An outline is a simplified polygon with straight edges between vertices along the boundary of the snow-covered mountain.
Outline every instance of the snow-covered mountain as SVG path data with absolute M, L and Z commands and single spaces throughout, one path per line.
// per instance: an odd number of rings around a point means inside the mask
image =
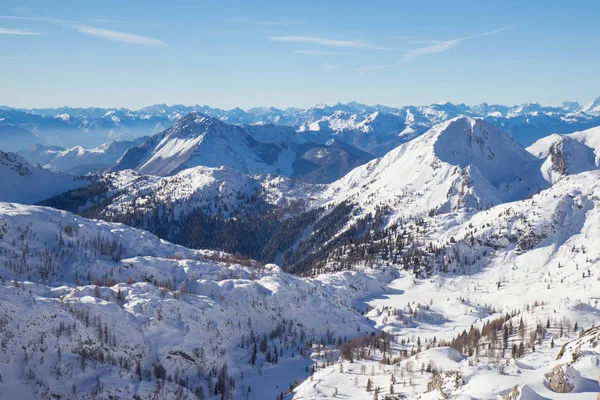
M 590 171 L 565 177 L 533 197 L 480 210 L 424 216 L 412 232 L 407 226 L 373 238 L 368 252 L 375 270 L 356 264 L 355 270 L 301 278 L 218 252 L 196 251 L 167 243 L 150 234 L 121 225 L 95 221 L 46 208 L 0 204 L 2 307 L 6 319 L 1 328 L 8 344 L 2 350 L 0 394 L 41 397 L 46 393 L 83 398 L 101 393 L 119 398 L 141 397 L 184 398 L 201 389 L 206 399 L 222 389 L 211 369 L 221 370 L 227 360 L 227 376 L 234 378 L 234 397 L 258 398 L 286 393 L 293 379 L 306 379 L 289 396 L 300 399 L 341 396 L 356 399 L 371 399 L 375 390 L 381 397 L 391 392 L 411 398 L 483 398 L 520 393 L 554 399 L 571 398 L 594 399 L 598 394 L 597 363 L 600 358 L 597 330 L 598 286 L 595 278 L 600 274 L 599 217 L 600 171 Z M 412 258 L 395 263 L 392 257 L 413 246 L 423 248 L 420 262 L 431 263 L 431 274 L 425 280 L 411 274 Z M 479 135 L 478 121 L 457 119 L 463 128 L 439 131 L 438 140 L 447 132 Z M 253 365 L 253 337 L 257 337 L 257 356 Z M 333 250 L 330 267 L 339 262 Z M 25 350 L 15 343 L 25 337 Z M 383 253 L 372 252 L 380 243 Z M 268 344 L 261 350 L 262 334 Z
M 482 120 L 465 117 L 459 117 L 437 125 L 426 133 L 394 149 L 383 157 L 357 168 L 329 187 L 325 196 L 335 203 L 348 201 L 360 207 L 363 213 L 374 212 L 377 207 L 387 207 L 393 210 L 401 210 L 404 216 L 425 214 L 430 212 L 445 213 L 460 210 L 473 210 L 484 209 L 505 202 L 524 198 L 549 185 L 541 176 L 540 167 L 541 163 L 511 138 L 493 125 Z
M 87 186 L 66 192 L 41 202 L 39 204 L 69 211 L 88 217 L 123 223 L 152 232 L 167 240 L 193 248 L 209 248 L 241 253 L 260 260 L 273 260 L 261 254 L 270 239 L 275 235 L 282 218 L 299 214 L 309 209 L 324 187 L 274 175 L 247 175 L 228 167 L 215 168 L 199 166 L 186 169 L 174 175 L 165 177 L 147 175 L 131 170 L 120 171 L 101 175 Z
M 567 134 L 559 130 L 524 149 L 514 134 L 538 126 L 529 139 L 559 122 L 571 128 L 594 122 L 595 115 L 575 104 L 547 108 L 534 102 L 517 108 L 484 104 L 477 107 L 444 103 L 404 110 L 349 104 L 281 112 L 273 108 L 239 110 L 216 118 L 197 113 L 178 115 L 177 107 L 159 106 L 145 111 L 177 122 L 123 155 L 114 171 L 84 182 L 29 165 L 20 156 L 0 152 L 0 179 L 2 187 L 60 188 L 62 178 L 75 186 L 42 204 L 74 211 L 80 215 L 45 207 L 0 202 L 0 398 L 283 399 L 347 398 L 352 399 L 596 399 L 598 395 L 600 288 L 600 127 Z M 231 125 L 252 113 L 266 119 L 312 118 L 319 126 L 303 119 L 297 130 L 272 124 Z M 353 168 L 352 161 L 370 158 L 357 147 L 384 148 L 390 139 L 399 145 L 381 157 Z M 343 174 L 346 168 L 351 171 L 330 184 L 312 184 L 313 179 L 332 171 L 327 180 Z M 18 192 L 25 200 L 40 192 Z
M 111 170 L 135 169 L 143 173 L 158 175 L 169 175 L 187 168 L 201 165 L 211 167 L 226 166 L 237 169 L 245 173 L 269 173 L 291 175 L 293 171 L 292 164 L 295 159 L 295 154 L 284 141 L 289 140 L 296 144 L 304 144 L 303 140 L 297 137 L 291 128 L 278 128 L 272 125 L 245 127 L 226 124 L 217 119 L 196 113 L 190 113 L 176 122 L 172 127 L 152 137 L 141 145 L 128 150 Z M 275 133 L 276 128 L 279 132 Z
M 141 143 L 148 139 L 147 137 L 142 137 L 131 141 L 111 141 L 94 148 L 86 148 L 78 146 L 67 149 L 59 147 L 50 147 L 39 144 L 18 152 L 18 154 L 33 164 L 39 164 L 45 168 L 72 174 L 83 174 L 104 171 L 118 161 L 118 160 L 128 149 Z
M 596 115 L 600 114 L 600 97 L 597 98 L 591 101 L 581 108 L 581 111 L 588 114 Z
M 543 106 L 536 102 L 514 106 L 482 104 L 471 106 L 446 102 L 421 106 L 388 107 L 380 105 L 370 106 L 353 102 L 330 105 L 321 104 L 305 109 L 296 108 L 280 109 L 273 107 L 258 107 L 246 110 L 237 108 L 226 110 L 197 105 L 193 106 L 159 104 L 134 111 L 125 109 L 79 108 L 68 108 L 23 110 L 0 107 L 0 149 L 14 151 L 40 143 L 47 145 L 69 147 L 80 145 L 92 148 L 110 140 L 131 140 L 140 136 L 155 134 L 167 128 L 180 118 L 192 112 L 198 112 L 230 124 L 272 124 L 291 127 L 313 137 L 312 141 L 323 143 L 336 137 L 376 156 L 381 156 L 396 146 L 417 135 L 423 133 L 436 124 L 462 115 L 487 119 L 500 127 L 526 146 L 551 133 L 569 133 L 600 126 L 599 100 L 597 99 L 583 107 L 576 102 L 565 102 L 557 107 Z
M 0 151 L 0 186 L 2 189 L 0 192 L 0 201 L 18 202 L 25 204 L 32 204 L 68 190 L 87 185 L 91 182 L 85 178 L 81 178 L 59 173 L 56 173 L 49 170 L 33 166 L 20 156 L 14 153 L 9 153 Z
M 370 155 L 337 142 L 332 142 L 328 145 L 318 145 L 305 140 L 291 128 L 278 126 L 271 124 L 249 125 L 231 125 L 199 113 L 191 113 L 183 117 L 167 130 L 155 135 L 140 145 L 129 149 L 109 171 L 133 169 L 146 174 L 155 175 L 171 175 L 190 167 L 201 166 L 213 167 L 226 166 L 248 174 L 274 174 L 292 177 L 304 177 L 308 180 L 319 183 L 335 180 L 355 167 L 371 160 Z
M 543 173 L 547 180 L 554 182 L 564 176 L 600 168 L 600 128 L 593 128 L 588 130 L 564 135 L 554 134 L 541 139 L 526 149 L 531 153 L 537 157 L 545 160 L 542 168 Z
M 317 259 L 327 256 L 332 237 L 343 238 L 361 234 L 367 223 L 373 229 L 381 229 L 407 219 L 420 218 L 429 215 L 450 215 L 476 212 L 504 203 L 524 199 L 552 185 L 562 176 L 592 169 L 580 166 L 588 162 L 594 163 L 593 154 L 589 158 L 575 157 L 579 165 L 563 159 L 572 158 L 567 146 L 541 142 L 535 145 L 545 150 L 534 155 L 490 123 L 480 119 L 458 117 L 437 125 L 426 133 L 407 142 L 380 158 L 358 167 L 329 185 L 312 185 L 292 181 L 283 177 L 252 177 L 240 172 L 240 167 L 193 167 L 164 178 L 128 171 L 108 174 L 90 188 L 61 196 L 43 204 L 148 229 L 166 239 L 195 248 L 223 248 L 232 252 L 239 251 L 266 262 L 279 261 L 285 270 L 304 271 Z M 586 143 L 594 143 L 596 133 L 572 134 Z M 178 135 L 184 132 L 194 132 L 195 126 L 182 125 L 173 131 Z M 278 227 L 281 216 L 292 219 L 288 227 L 279 232 Z M 315 160 L 329 156 L 320 150 L 306 153 Z M 213 119 L 209 121 L 226 130 L 232 127 Z M 575 141 L 580 153 L 585 155 L 585 145 Z M 287 259 L 283 258 L 286 246 L 293 246 Z M 570 167 L 556 169 L 561 162 Z M 161 145 L 175 139 L 160 140 Z M 344 145 L 333 141 L 328 146 Z M 163 155 L 161 162 L 170 161 Z M 192 141 L 188 136 L 177 136 Z M 209 230 L 219 233 L 210 235 Z

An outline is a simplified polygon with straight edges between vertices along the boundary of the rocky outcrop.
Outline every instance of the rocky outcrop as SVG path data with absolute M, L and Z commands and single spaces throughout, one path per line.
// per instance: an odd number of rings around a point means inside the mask
M 562 175 L 567 175 L 567 165 L 564 155 L 563 157 L 562 140 L 552 144 L 549 149 L 549 153 L 551 157 L 552 163 L 552 170 L 561 174 Z
M 448 371 L 447 372 L 443 372 L 434 375 L 432 380 L 427 385 L 427 392 L 431 392 L 436 391 L 440 394 L 440 399 L 448 399 L 448 393 L 453 391 L 459 388 L 465 384 L 464 378 L 459 371 Z
M 562 364 L 555 366 L 551 372 L 546 374 L 546 378 L 552 390 L 558 393 L 570 393 L 574 389 L 574 385 L 569 381 L 567 372 L 570 367 L 565 364 Z
M 518 386 L 514 386 L 509 394 L 503 396 L 503 400 L 518 400 L 521 393 Z

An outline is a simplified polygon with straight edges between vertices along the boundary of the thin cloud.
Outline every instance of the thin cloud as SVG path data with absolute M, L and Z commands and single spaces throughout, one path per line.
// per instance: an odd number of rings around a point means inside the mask
M 85 25 L 79 25 L 71 27 L 79 32 L 116 42 L 128 43 L 141 45 L 160 46 L 166 46 L 166 43 L 150 37 L 132 34 L 119 31 L 98 28 Z
M 247 23 L 251 24 L 265 26 L 270 26 L 293 25 L 297 25 L 306 24 L 306 22 L 297 20 L 281 19 L 265 20 L 261 20 L 248 17 L 239 17 L 232 20 L 235 22 Z
M 352 53 L 344 52 L 330 51 L 310 50 L 294 50 L 294 53 L 302 54 L 307 55 L 318 55 L 316 56 L 325 55 L 352 55 Z
M 300 43 L 305 43 L 314 44 L 327 47 L 349 48 L 379 50 L 392 50 L 392 49 L 360 41 L 348 40 L 340 40 L 309 36 L 271 36 L 268 40 L 281 42 Z
M 120 31 L 99 28 L 87 25 L 84 25 L 64 20 L 50 18 L 33 16 L 14 16 L 0 15 L 0 19 L 12 19 L 21 20 L 40 21 L 62 26 L 79 31 L 79 32 L 115 42 L 154 46 L 167 46 L 166 42 L 153 38 Z
M 453 48 L 462 42 L 468 40 L 480 37 L 489 36 L 514 28 L 514 26 L 508 26 L 496 30 L 474 35 L 456 39 L 437 42 L 427 46 L 417 49 L 411 50 L 405 53 L 403 60 L 405 61 L 412 60 L 421 56 L 449 50 Z
M 339 68 L 339 65 L 333 64 L 325 64 L 324 66 L 327 70 L 331 71 L 335 70 Z
M 516 26 L 510 25 L 499 29 L 478 34 L 455 39 L 450 40 L 438 41 L 433 42 L 430 45 L 407 51 L 402 59 L 393 64 L 387 64 L 366 66 L 358 68 L 359 73 L 364 74 L 369 71 L 375 70 L 379 70 L 399 65 L 405 62 L 410 61 L 425 55 L 447 51 L 457 46 L 464 41 L 481 37 L 494 35 L 513 28 Z
M 66 21 L 61 20 L 57 19 L 40 17 L 20 16 L 4 15 L 0 15 L 0 19 L 6 19 L 21 20 L 36 21 L 40 21 L 54 23 L 65 23 Z
M 105 23 L 114 24 L 119 23 L 119 21 L 111 19 L 101 18 L 97 18 L 92 21 L 99 23 Z
M 0 35 L 10 35 L 29 36 L 42 35 L 42 33 L 37 31 L 26 29 L 18 29 L 0 28 Z

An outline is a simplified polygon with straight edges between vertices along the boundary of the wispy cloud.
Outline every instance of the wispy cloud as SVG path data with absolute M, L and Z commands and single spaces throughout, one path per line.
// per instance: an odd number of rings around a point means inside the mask
M 285 19 L 273 19 L 269 20 L 257 19 L 249 17 L 238 17 L 233 19 L 234 22 L 245 23 L 264 26 L 270 26 L 293 25 L 297 25 L 306 24 L 305 21 Z
M 274 41 L 282 42 L 315 44 L 321 46 L 329 47 L 361 49 L 380 50 L 394 50 L 390 48 L 353 40 L 341 40 L 318 37 L 310 36 L 273 36 L 268 39 Z
M 94 22 L 100 23 L 104 23 L 115 24 L 120 22 L 118 21 L 113 19 L 101 18 L 97 18 L 92 21 Z
M 327 70 L 331 71 L 335 70 L 339 68 L 339 65 L 333 64 L 325 64 L 324 66 Z
M 20 20 L 39 21 L 57 25 L 76 30 L 82 33 L 111 41 L 141 45 L 160 46 L 166 46 L 167 44 L 160 40 L 150 37 L 114 30 L 99 28 L 64 20 L 34 16 L 20 16 L 0 15 L 0 19 L 11 19 Z M 32 34 L 40 34 L 38 33 L 29 33 Z M 0 27 L 0 29 L 0 35 L 2 32 Z
M 307 55 L 314 55 L 318 56 L 325 55 L 352 55 L 352 53 L 345 52 L 331 51 L 310 50 L 294 50 L 294 53 L 302 54 Z
M 55 23 L 63 23 L 67 21 L 65 21 L 57 19 L 40 17 L 26 16 L 3 15 L 2 15 L 0 15 L 0 19 L 5 19 L 22 20 L 35 21 L 39 21 Z
M 71 27 L 82 33 L 117 42 L 128 43 L 141 45 L 160 46 L 166 46 L 166 43 L 150 37 L 132 34 L 119 31 L 98 28 L 85 25 L 79 25 Z
M 393 64 L 374 65 L 362 67 L 357 70 L 361 73 L 365 73 L 371 70 L 379 70 L 395 66 L 415 59 L 425 55 L 447 51 L 457 46 L 464 41 L 481 37 L 494 35 L 498 33 L 512 29 L 516 26 L 513 25 L 500 28 L 495 30 L 451 40 L 431 41 L 429 45 L 419 48 L 410 50 L 405 53 L 402 59 Z
M 28 29 L 18 29 L 0 28 L 0 35 L 14 35 L 25 36 L 38 35 L 42 35 L 42 33 L 40 32 Z
M 206 32 L 210 35 L 221 37 L 230 37 L 236 35 L 237 33 L 236 31 L 228 29 L 213 29 Z
M 456 39 L 436 42 L 427 46 L 409 51 L 405 53 L 403 61 L 406 61 L 414 59 L 421 56 L 449 50 L 453 48 L 462 42 L 466 40 L 472 39 L 480 37 L 493 35 L 510 29 L 514 28 L 514 26 L 508 26 L 496 30 L 474 35 Z

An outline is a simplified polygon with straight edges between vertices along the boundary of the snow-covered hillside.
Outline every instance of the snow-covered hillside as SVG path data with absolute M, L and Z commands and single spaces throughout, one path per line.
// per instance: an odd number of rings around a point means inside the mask
M 67 213 L 46 208 L 0 203 L 0 300 L 2 346 L 0 350 L 0 398 L 99 398 L 128 399 L 243 398 L 256 399 L 273 398 L 287 391 L 290 384 L 308 374 L 312 344 L 330 345 L 339 337 L 348 337 L 371 330 L 368 321 L 350 309 L 347 286 L 360 284 L 357 294 L 378 290 L 395 276 L 385 271 L 343 273 L 328 277 L 337 283 L 326 286 L 320 279 L 305 279 L 283 273 L 274 265 L 264 266 L 220 252 L 194 251 L 162 241 L 151 234 L 121 225 L 89 220 Z
M 141 143 L 148 139 L 146 136 L 132 141 L 111 141 L 94 148 L 89 149 L 79 146 L 67 149 L 58 147 L 49 147 L 38 144 L 27 149 L 19 151 L 18 154 L 33 164 L 39 164 L 45 168 L 57 171 L 74 174 L 83 174 L 103 171 L 114 164 L 128 149 Z
M 600 390 L 599 380 L 600 353 L 598 332 L 600 301 L 600 170 L 565 177 L 551 187 L 528 199 L 498 205 L 488 210 L 473 213 L 449 214 L 425 217 L 419 241 L 437 272 L 427 279 L 418 279 L 406 272 L 379 294 L 357 299 L 355 305 L 364 308 L 376 327 L 390 334 L 384 352 L 379 341 L 367 354 L 359 352 L 360 346 L 352 343 L 352 353 L 341 352 L 342 358 L 332 366 L 325 365 L 295 391 L 294 399 L 330 398 L 337 397 L 360 399 L 383 398 L 393 393 L 401 398 L 430 399 L 498 398 L 511 399 L 596 399 Z M 392 243 L 384 235 L 382 242 Z
M 212 168 L 206 167 L 195 167 L 186 169 L 175 175 L 167 177 L 146 176 L 129 170 L 111 174 L 105 177 L 111 184 L 111 189 L 116 195 L 102 212 L 102 216 L 108 218 L 112 215 L 127 212 L 149 213 L 160 207 L 168 209 L 175 219 L 184 218 L 191 210 L 201 209 L 208 215 L 221 214 L 228 217 L 234 214 L 262 189 L 259 182 L 249 176 L 227 167 Z
M 0 197 L 0 201 L 10 201 L 31 204 L 48 198 L 59 193 L 89 184 L 89 180 L 82 178 L 78 178 L 68 175 L 57 173 L 41 168 L 33 166 L 20 156 L 14 153 L 0 152 Z

